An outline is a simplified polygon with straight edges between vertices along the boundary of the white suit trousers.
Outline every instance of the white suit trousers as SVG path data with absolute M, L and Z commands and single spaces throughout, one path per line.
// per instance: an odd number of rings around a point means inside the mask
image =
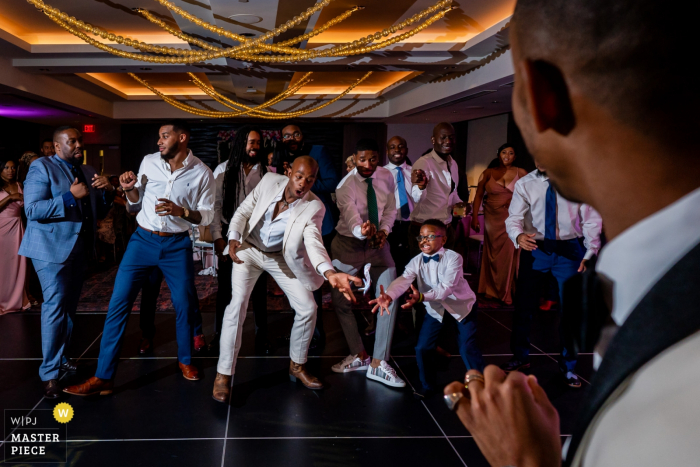
M 286 295 L 295 314 L 290 341 L 290 356 L 292 361 L 301 364 L 306 363 L 309 346 L 315 326 L 316 316 L 316 305 L 312 292 L 306 289 L 300 281 L 296 278 L 287 265 L 282 253 L 264 253 L 245 241 L 242 246 L 236 253 L 243 264 L 233 263 L 232 274 L 232 298 L 224 313 L 220 342 L 220 353 L 217 368 L 218 373 L 233 376 L 238 355 L 241 345 L 243 325 L 246 317 L 249 299 L 255 283 L 263 271 L 268 272 Z

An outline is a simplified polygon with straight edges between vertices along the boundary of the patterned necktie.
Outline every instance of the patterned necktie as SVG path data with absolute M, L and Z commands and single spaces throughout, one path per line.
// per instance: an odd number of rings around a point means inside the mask
M 397 167 L 397 186 L 399 197 L 400 210 L 402 219 L 408 218 L 410 214 L 410 210 L 407 197 L 405 188 L 403 172 L 401 167 Z
M 546 193 L 545 228 L 545 234 L 544 245 L 547 252 L 549 253 L 553 252 L 556 244 L 556 233 L 557 215 L 556 210 L 557 208 L 556 193 L 550 182 Z
M 432 256 L 423 256 L 423 264 L 428 263 L 432 260 L 439 262 L 439 254 L 436 254 Z
M 379 220 L 376 193 L 373 187 L 373 179 L 371 178 L 364 179 L 368 185 L 367 192 L 368 214 L 368 218 L 370 222 L 378 228 L 379 226 Z

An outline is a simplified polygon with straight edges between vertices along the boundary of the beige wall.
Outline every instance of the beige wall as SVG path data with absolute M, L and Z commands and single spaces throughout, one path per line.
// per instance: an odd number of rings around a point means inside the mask
M 434 123 L 428 124 L 387 124 L 387 139 L 396 136 L 401 136 L 406 140 L 409 150 L 408 157 L 412 162 L 416 161 L 424 151 L 432 147 L 431 139 Z
M 468 126 L 467 154 L 466 163 L 467 176 L 470 186 L 476 186 L 480 175 L 486 168 L 491 161 L 495 158 L 498 147 L 507 141 L 507 134 L 508 114 L 504 114 L 495 116 L 469 121 Z M 476 190 L 471 188 L 470 201 L 473 201 Z

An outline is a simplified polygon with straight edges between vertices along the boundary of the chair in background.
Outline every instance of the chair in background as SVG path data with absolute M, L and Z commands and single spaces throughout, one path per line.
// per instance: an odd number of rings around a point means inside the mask
M 458 228 L 458 240 L 464 243 L 465 271 L 469 269 L 470 251 L 470 245 L 478 242 L 478 251 L 476 268 L 477 274 L 480 270 L 483 250 L 485 225 L 483 212 L 478 214 L 478 218 L 480 227 L 480 232 L 477 232 L 471 229 L 472 213 L 461 219 Z
M 197 226 L 197 228 L 192 230 L 193 253 L 199 257 L 195 259 L 201 259 L 203 270 L 198 274 L 203 275 L 212 275 L 216 278 L 218 266 L 218 259 L 215 253 L 214 246 L 214 242 L 208 226 Z

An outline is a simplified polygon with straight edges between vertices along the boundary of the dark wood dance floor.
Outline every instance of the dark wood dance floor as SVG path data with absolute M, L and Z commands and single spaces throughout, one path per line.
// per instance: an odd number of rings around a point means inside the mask
M 327 344 L 321 355 L 312 353 L 308 366 L 328 387 L 317 393 L 289 381 L 287 374 L 289 360 L 284 338 L 289 332 L 293 318 L 285 299 L 270 296 L 269 333 L 275 348 L 273 356 L 259 357 L 254 352 L 252 312 L 247 316 L 231 405 L 216 403 L 211 397 L 218 356 L 201 352 L 194 360 L 204 373 L 201 382 L 185 381 L 177 366 L 174 317 L 167 295 L 160 302 L 154 353 L 143 357 L 137 353 L 140 335 L 138 311 L 130 316 L 113 395 L 95 398 L 64 397 L 76 412 L 68 427 L 68 466 L 292 466 L 487 466 L 472 438 L 446 406 L 439 394 L 420 402 L 413 398 L 411 387 L 419 384 L 410 329 L 410 313 L 401 313 L 394 339 L 392 364 L 409 385 L 401 391 L 367 379 L 362 373 L 334 374 L 330 368 L 349 353 L 331 303 L 323 304 Z M 39 309 L 0 317 L 0 409 L 53 409 L 57 402 L 43 400 L 38 368 L 42 359 Z M 116 267 L 91 277 L 85 285 L 68 354 L 82 364 L 78 375 L 61 379 L 63 386 L 94 374 L 106 310 Z M 558 316 L 556 311 L 540 312 L 533 319 L 531 372 L 537 376 L 560 413 L 563 437 L 570 434 L 582 392 L 565 386 L 559 378 L 556 361 Z M 509 358 L 510 309 L 482 300 L 478 324 L 478 341 L 488 364 L 500 364 Z M 439 344 L 453 355 L 440 361 L 438 375 L 440 384 L 463 378 L 465 369 L 454 342 L 452 329 L 445 329 Z M 206 275 L 197 277 L 207 337 L 214 333 L 214 300 L 217 280 Z M 577 369 L 586 387 L 592 371 L 592 355 L 581 356 Z M 372 349 L 373 338 L 368 336 L 365 347 Z

